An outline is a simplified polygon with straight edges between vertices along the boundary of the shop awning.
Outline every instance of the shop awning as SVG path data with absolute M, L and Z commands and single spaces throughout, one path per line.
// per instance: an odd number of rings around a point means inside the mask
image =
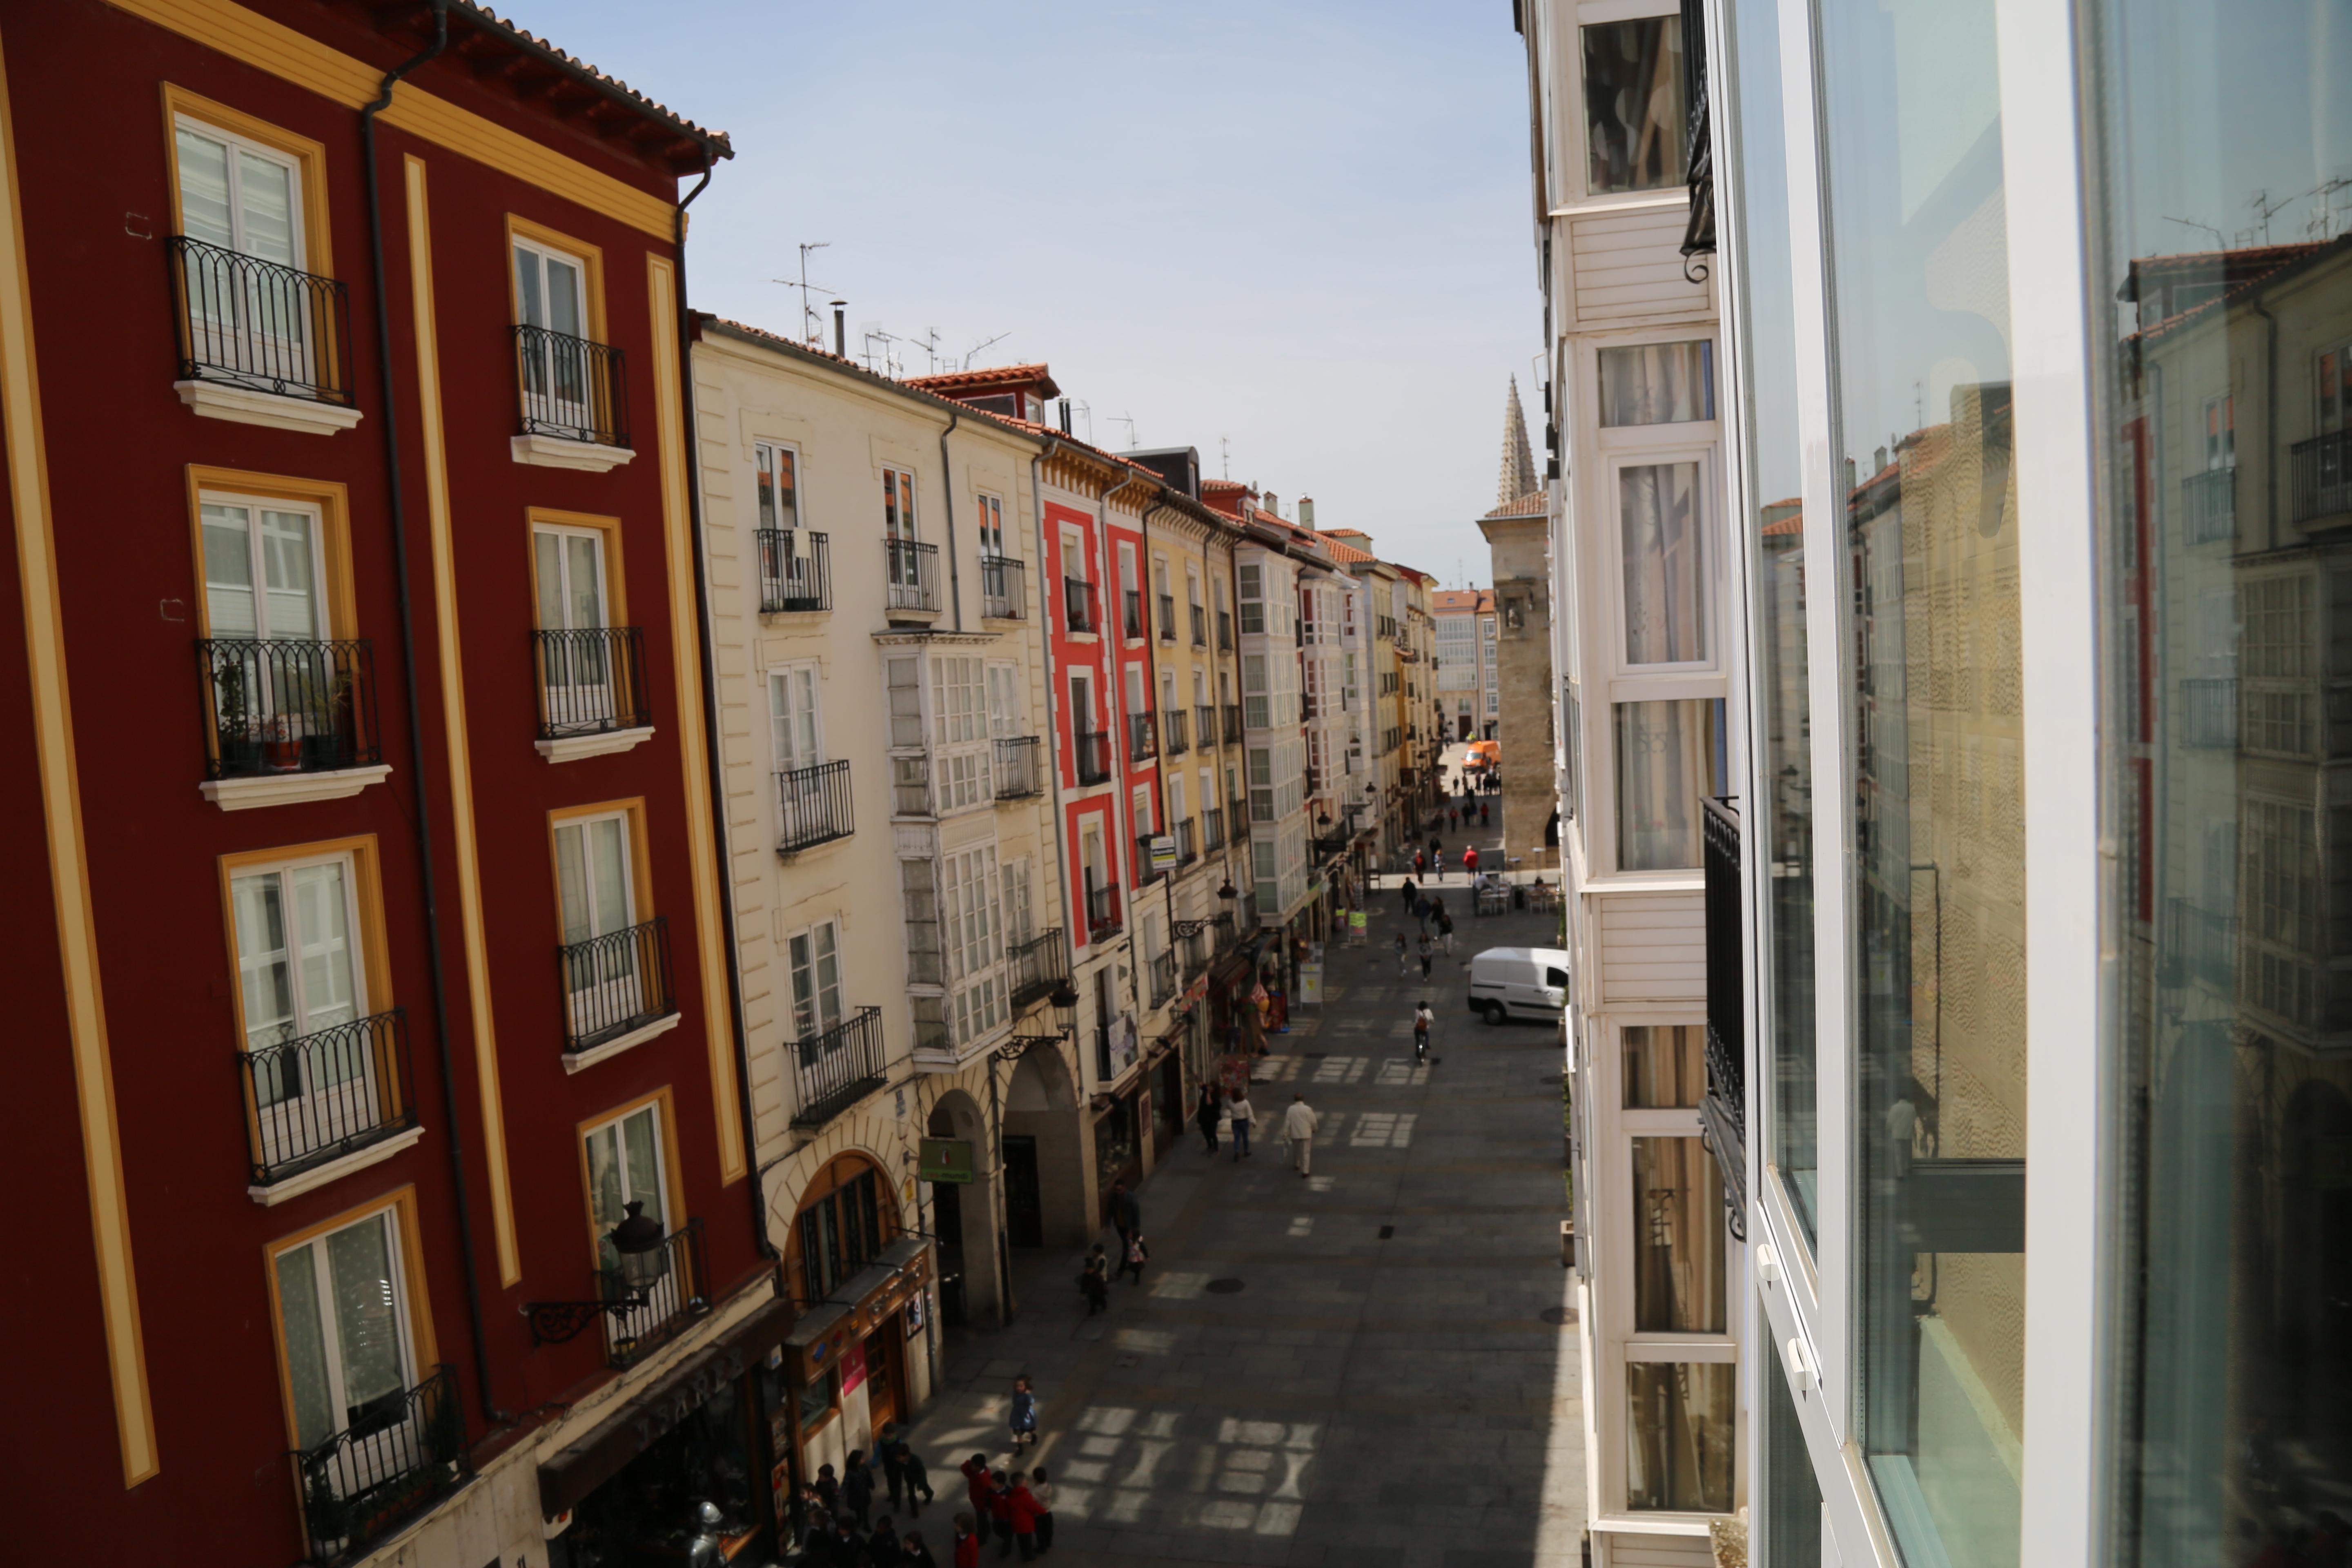
M 801 1351 L 820 1341 L 870 1296 L 890 1286 L 907 1265 L 921 1255 L 926 1243 L 922 1237 L 902 1237 L 883 1249 L 872 1265 L 831 1291 L 827 1300 L 812 1304 L 781 1341 L 789 1350 Z
M 719 1341 L 692 1356 L 651 1387 L 622 1405 L 615 1413 L 538 1467 L 542 1515 L 551 1520 L 570 1510 L 711 1397 L 720 1388 L 737 1380 L 792 1332 L 796 1317 L 793 1302 L 779 1299 L 761 1307 Z

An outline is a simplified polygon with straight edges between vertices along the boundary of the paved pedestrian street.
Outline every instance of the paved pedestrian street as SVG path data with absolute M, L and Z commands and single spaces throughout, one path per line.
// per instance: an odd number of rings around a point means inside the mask
M 1254 1158 L 1210 1157 L 1191 1129 L 1139 1193 L 1151 1261 L 1142 1287 L 1118 1282 L 1108 1315 L 1089 1321 L 1076 1285 L 1079 1254 L 1054 1249 L 1015 1255 L 1019 1312 L 1010 1328 L 950 1334 L 945 1387 L 915 1433 L 943 1504 L 963 1502 L 957 1465 L 977 1450 L 1006 1459 L 1005 1411 L 1014 1375 L 1030 1374 L 1041 1398 L 1043 1440 L 1020 1463 L 1047 1468 L 1056 1489 L 1056 1561 L 1093 1564 L 1225 1563 L 1505 1568 L 1576 1563 L 1585 1506 L 1573 1302 L 1558 1237 L 1565 1204 L 1558 1031 L 1539 1024 L 1488 1026 L 1466 1012 L 1468 956 L 1490 945 L 1553 945 L 1556 915 L 1522 912 L 1472 920 L 1459 872 L 1444 895 L 1456 918 L 1455 949 L 1427 984 L 1396 979 L 1392 936 L 1416 933 L 1392 889 L 1373 894 L 1368 946 L 1333 951 L 1325 1005 L 1304 1010 L 1261 1066 L 1252 1097 L 1260 1134 Z M 1296 1090 L 1322 1116 L 1309 1178 L 1294 1173 L 1276 1132 Z M 1411 1011 L 1424 994 L 1437 1013 L 1429 1067 L 1412 1062 Z M 927 1536 L 947 1537 L 945 1508 L 926 1511 Z

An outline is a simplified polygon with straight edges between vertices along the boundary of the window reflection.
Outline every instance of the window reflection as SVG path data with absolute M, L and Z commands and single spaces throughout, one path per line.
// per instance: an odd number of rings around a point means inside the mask
M 1715 418 L 1712 342 L 1705 340 L 1601 348 L 1597 352 L 1600 389 L 1599 423 L 1603 428 L 1707 421 Z
M 1634 1363 L 1626 1366 L 1628 1406 L 1626 1478 L 1628 1509 L 1636 1511 L 1729 1511 L 1732 1506 L 1735 1365 L 1730 1363 Z
M 1712 1153 L 1695 1137 L 1635 1137 L 1632 1139 L 1634 1327 L 1636 1332 L 1726 1332 L 1725 1242 L 1720 1177 Z
M 1588 184 L 1591 194 L 1661 188 L 1684 184 L 1685 178 L 1684 81 L 1679 16 L 1653 16 L 1581 28 L 1588 139 Z
M 1682 700 L 1615 704 L 1615 721 L 1618 769 L 1618 853 L 1621 870 L 1691 868 L 1700 865 L 1702 796 L 1728 793 L 1724 773 L 1723 704 L 1719 700 Z
M 1697 1108 L 1706 1089 L 1703 1026 L 1695 1025 L 1660 1026 L 1626 1025 L 1621 1028 L 1623 1080 L 1622 1103 L 1626 1109 L 1658 1109 Z

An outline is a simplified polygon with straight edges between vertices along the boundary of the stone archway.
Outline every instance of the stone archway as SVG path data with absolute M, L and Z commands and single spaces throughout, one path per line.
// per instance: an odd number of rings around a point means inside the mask
M 1076 1085 L 1070 1067 L 1059 1049 L 1038 1045 L 1023 1053 L 1012 1072 L 1004 1100 L 1007 1235 L 1013 1247 L 1083 1247 L 1093 1236 L 1087 1177 L 1088 1156 Z
M 950 1089 L 930 1104 L 925 1127 L 925 1136 L 966 1141 L 973 1152 L 973 1180 L 968 1184 L 928 1183 L 921 1184 L 926 1196 L 922 1223 L 938 1239 L 944 1310 L 953 1321 L 1001 1323 L 1003 1318 L 993 1173 L 996 1162 L 989 1157 L 987 1118 L 970 1094 L 961 1089 Z

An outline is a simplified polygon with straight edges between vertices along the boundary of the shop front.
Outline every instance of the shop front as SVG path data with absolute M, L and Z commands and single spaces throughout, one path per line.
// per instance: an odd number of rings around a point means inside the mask
M 1148 1096 L 1141 1078 L 1122 1094 L 1096 1096 L 1097 1114 L 1093 1127 L 1100 1224 L 1110 1218 L 1113 1188 L 1123 1182 L 1131 1193 L 1143 1177 L 1141 1103 Z
M 935 1342 L 934 1261 L 927 1237 L 905 1237 L 886 1245 L 863 1268 L 838 1282 L 825 1300 L 812 1304 L 784 1340 L 779 1370 L 782 1403 L 790 1417 L 788 1451 L 797 1454 L 803 1478 L 813 1478 L 827 1463 L 841 1476 L 852 1450 L 872 1451 L 877 1435 L 912 1415 L 929 1394 Z
M 782 1550 L 779 1528 L 792 1520 L 791 1446 L 777 1440 L 785 1398 L 777 1380 L 782 1344 L 796 1321 L 793 1302 L 779 1300 L 760 1310 L 720 1340 L 692 1355 L 605 1421 L 540 1465 L 538 1474 L 550 1568 L 607 1568 L 686 1562 L 703 1502 L 719 1510 L 720 1551 L 727 1561 L 765 1563 Z

